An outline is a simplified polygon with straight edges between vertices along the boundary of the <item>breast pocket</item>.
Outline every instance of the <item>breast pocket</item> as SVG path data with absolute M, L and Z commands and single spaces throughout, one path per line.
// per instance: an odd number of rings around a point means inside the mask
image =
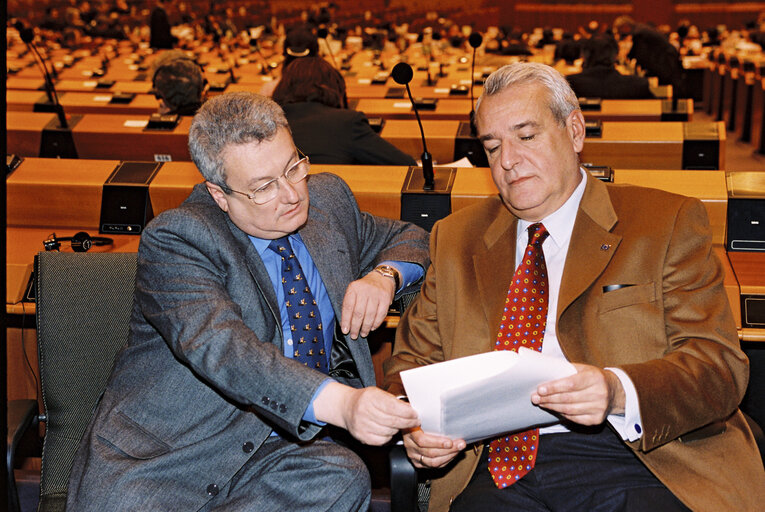
M 98 437 L 131 458 L 144 460 L 153 458 L 169 452 L 172 448 L 156 436 L 134 421 L 122 412 L 116 411 L 111 414 L 105 425 L 95 433 Z
M 630 306 L 644 304 L 652 303 L 656 301 L 656 294 L 654 282 L 642 284 L 610 285 L 604 286 L 604 291 L 599 304 L 599 312 L 605 313 Z

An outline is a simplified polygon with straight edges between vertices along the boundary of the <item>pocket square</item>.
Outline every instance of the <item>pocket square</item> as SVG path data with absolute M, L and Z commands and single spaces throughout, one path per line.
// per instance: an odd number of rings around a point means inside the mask
M 611 284 L 613 285 L 609 285 L 603 286 L 603 293 L 607 293 L 613 291 L 623 288 L 634 286 L 634 284 Z

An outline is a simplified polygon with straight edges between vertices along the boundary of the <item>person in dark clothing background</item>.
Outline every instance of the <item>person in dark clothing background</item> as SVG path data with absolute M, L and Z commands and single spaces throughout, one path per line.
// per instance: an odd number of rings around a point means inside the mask
M 635 60 L 640 67 L 644 69 L 649 76 L 657 76 L 660 85 L 673 85 L 676 89 L 681 85 L 682 77 L 682 66 L 678 50 L 672 45 L 664 35 L 648 25 L 635 22 L 630 16 L 621 16 L 614 21 L 614 32 L 617 37 L 631 37 L 632 45 L 627 57 Z
M 383 139 L 373 131 L 366 116 L 361 112 L 348 109 L 344 78 L 338 71 L 321 57 L 303 57 L 295 60 L 285 67 L 280 81 L 273 93 L 273 99 L 284 109 L 295 143 L 310 159 L 314 164 L 414 165 L 414 159 Z
M 165 0 L 157 0 L 156 5 L 151 13 L 150 20 L 150 45 L 152 48 L 167 49 L 173 48 L 177 39 L 171 33 L 171 28 L 168 15 L 165 9 Z
M 654 97 L 650 90 L 647 78 L 637 76 L 623 75 L 615 69 L 616 57 L 618 53 L 618 46 L 615 40 L 608 36 L 595 36 L 592 38 L 584 41 L 582 48 L 584 59 L 582 73 L 567 76 L 570 85 L 578 97 L 585 97 L 615 99 L 648 99 Z
M 152 91 L 159 103 L 159 114 L 167 114 L 194 115 L 201 106 L 205 99 L 208 87 L 208 83 L 204 76 L 201 66 L 190 57 L 180 50 L 171 50 L 165 52 L 154 61 L 152 68 Z

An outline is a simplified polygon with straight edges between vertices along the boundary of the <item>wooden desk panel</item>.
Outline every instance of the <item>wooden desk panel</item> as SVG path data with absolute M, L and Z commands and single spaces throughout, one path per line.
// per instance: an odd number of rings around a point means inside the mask
M 78 227 L 61 229 L 55 226 L 37 227 L 23 227 L 9 226 L 6 230 L 7 242 L 7 265 L 16 265 L 15 269 L 22 268 L 18 265 L 31 265 L 37 252 L 44 251 L 43 243 L 54 230 L 58 237 L 69 237 L 80 231 L 86 231 L 92 236 L 98 236 L 97 221 L 95 225 L 85 225 Z M 135 235 L 108 235 L 113 241 L 113 245 L 93 246 L 89 252 L 137 252 L 140 237 Z M 61 252 L 73 252 L 69 243 L 62 243 Z
M 97 88 L 98 80 L 94 79 L 80 80 L 69 80 L 60 80 L 55 83 L 56 91 L 60 93 L 67 92 L 98 92 L 104 94 L 111 94 L 115 92 L 121 92 L 141 94 L 147 94 L 153 85 L 148 81 L 117 81 L 109 88 L 105 88 L 101 89 Z M 11 77 L 6 82 L 6 86 L 7 90 L 38 90 L 44 94 L 44 82 L 42 78 L 25 78 Z
M 352 190 L 360 209 L 381 216 L 396 219 L 401 219 L 401 189 L 409 167 L 402 166 L 369 166 L 311 165 L 311 172 L 330 172 L 338 175 L 346 181 Z
M 678 170 L 669 172 L 664 170 L 631 170 L 619 169 L 614 172 L 614 183 L 626 183 L 659 189 L 674 193 L 699 198 L 706 207 L 713 235 L 713 243 L 723 245 L 725 244 L 727 220 L 727 201 L 728 197 L 725 172 L 720 170 L 703 171 L 699 170 L 688 171 Z
M 765 296 L 765 258 L 765 254 L 761 253 L 747 252 L 728 252 L 727 255 L 734 272 L 740 288 L 740 295 L 746 295 Z M 743 321 L 739 322 L 739 337 L 744 341 L 750 341 L 765 342 L 765 329 L 759 328 L 741 328 Z M 740 309 L 740 299 L 736 301 Z
M 747 252 L 736 252 L 730 251 L 728 255 L 738 280 L 740 287 L 741 293 L 745 295 L 765 295 L 765 254 L 761 253 Z
M 486 168 L 459 168 L 455 180 L 452 191 L 451 201 L 452 211 L 456 211 L 488 197 L 498 193 L 497 189 L 492 179 L 490 169 Z
M 580 161 L 622 169 L 682 169 L 683 137 L 683 123 L 677 122 L 654 123 L 632 122 L 611 122 L 603 124 L 602 138 L 586 138 L 583 150 L 580 155 Z
M 459 121 L 443 121 L 423 120 L 423 127 L 428 147 L 435 164 L 444 164 L 454 161 L 454 153 L 455 139 L 459 125 Z M 404 120 L 386 120 L 381 136 L 402 151 L 419 160 L 423 151 L 420 131 L 416 121 Z
M 45 102 L 47 99 L 45 91 L 31 90 L 6 90 L 7 111 L 33 112 L 35 104 L 38 102 Z M 58 97 L 63 98 L 62 93 Z
M 49 113 L 15 112 L 10 111 L 6 112 L 7 140 L 7 153 L 27 157 L 37 157 L 40 152 L 42 130 L 51 120 L 55 118 L 55 114 Z
M 100 160 L 39 159 L 31 158 L 26 160 L 7 178 L 7 225 L 12 226 L 59 228 L 82 226 L 98 229 L 100 216 L 102 185 L 119 162 Z
M 126 121 L 147 121 L 148 117 L 137 116 L 103 115 L 88 114 L 84 116 L 72 132 L 80 158 L 110 159 L 155 161 L 155 155 L 169 155 L 173 161 L 191 161 L 188 149 L 188 133 L 191 123 L 191 117 L 182 117 L 178 126 L 171 132 L 162 131 L 144 132 L 142 127 L 125 126 Z
M 369 117 L 380 117 L 386 119 L 414 119 L 415 115 L 408 97 L 404 99 L 362 98 L 358 100 L 355 110 L 364 112 Z M 469 99 L 439 99 L 434 110 L 418 110 L 421 120 L 448 120 L 469 121 L 469 116 L 471 109 L 471 103 Z
M 62 95 L 59 100 L 67 113 L 92 114 L 104 114 L 148 116 L 158 111 L 158 102 L 153 95 L 145 94 L 137 94 L 129 104 L 109 103 L 113 95 L 112 91 L 96 92 L 69 92 Z
M 163 211 L 177 207 L 186 199 L 195 185 L 205 180 L 204 179 L 193 162 L 165 162 L 149 185 L 149 193 L 153 212 L 155 216 Z

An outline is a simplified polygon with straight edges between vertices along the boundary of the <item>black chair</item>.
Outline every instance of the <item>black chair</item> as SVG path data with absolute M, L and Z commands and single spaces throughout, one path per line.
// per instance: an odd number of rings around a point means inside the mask
M 16 445 L 24 430 L 37 425 L 37 421 L 44 421 L 46 425 L 42 451 L 39 512 L 64 511 L 69 475 L 77 447 L 106 384 L 117 352 L 127 341 L 136 267 L 136 253 L 73 253 L 43 252 L 37 256 L 35 266 L 37 341 L 44 413 L 37 416 L 37 404 L 34 400 L 12 401 L 9 405 L 8 445 L 7 464 L 12 486 L 9 495 L 9 510 L 18 511 L 19 507 L 13 474 Z

